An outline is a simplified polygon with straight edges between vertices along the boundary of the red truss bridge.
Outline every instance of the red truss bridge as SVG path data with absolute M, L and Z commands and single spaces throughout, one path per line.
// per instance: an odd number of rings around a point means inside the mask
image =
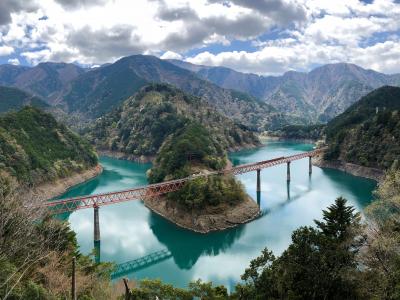
M 311 174 L 312 171 L 311 158 L 320 154 L 325 149 L 319 149 L 285 157 L 281 157 L 249 164 L 241 165 L 220 171 L 212 172 L 205 174 L 197 174 L 189 176 L 185 178 L 158 183 L 126 190 L 85 196 L 71 198 L 48 202 L 42 204 L 48 208 L 52 214 L 58 214 L 88 208 L 97 208 L 101 206 L 128 201 L 137 200 L 141 200 L 155 197 L 179 190 L 186 182 L 194 179 L 200 177 L 231 174 L 236 175 L 253 171 L 257 171 L 257 191 L 260 191 L 260 170 L 282 164 L 287 163 L 287 180 L 290 181 L 290 162 L 309 157 L 309 173 Z

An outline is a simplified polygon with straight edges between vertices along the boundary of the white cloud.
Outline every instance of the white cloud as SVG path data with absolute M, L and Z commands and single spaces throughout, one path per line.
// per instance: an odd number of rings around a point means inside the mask
M 181 60 L 183 58 L 182 55 L 181 55 L 177 53 L 172 51 L 168 51 L 166 52 L 159 58 L 164 59 L 176 59 Z
M 400 4 L 390 0 L 376 0 L 369 4 L 356 0 L 282 0 L 260 1 L 228 0 L 121 0 L 117 1 L 111 0 L 52 0 L 30 1 L 29 9 L 25 9 L 20 5 L 13 5 L 11 0 L 7 0 L 7 24 L 0 27 L 0 55 L 11 55 L 15 49 L 29 62 L 33 64 L 48 60 L 54 61 L 77 62 L 87 65 L 101 64 L 114 61 L 123 56 L 140 53 L 157 55 L 163 58 L 184 58 L 193 63 L 228 66 L 245 72 L 264 74 L 280 74 L 288 70 L 307 70 L 318 64 L 342 61 L 353 62 L 385 72 L 400 72 L 398 47 L 400 24 Z M 198 52 L 202 48 L 217 44 L 225 47 L 223 51 Z M 229 50 L 233 41 L 244 41 L 242 51 L 235 46 L 235 51 Z M 195 56 L 187 57 L 188 50 L 197 49 Z M 264 34 L 271 35 L 272 39 L 266 39 Z M 249 51 L 250 45 L 256 48 Z
M 12 59 L 8 59 L 8 63 L 14 65 L 20 65 L 20 62 L 18 58 L 10 58 Z
M 14 48 L 9 46 L 0 46 L 0 56 L 6 56 L 12 54 L 14 52 Z

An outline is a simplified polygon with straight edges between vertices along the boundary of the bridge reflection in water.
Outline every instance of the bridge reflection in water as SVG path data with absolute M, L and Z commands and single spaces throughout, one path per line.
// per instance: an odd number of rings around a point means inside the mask
M 111 275 L 111 278 L 114 279 L 131 273 L 150 266 L 160 262 L 168 259 L 172 257 L 172 253 L 169 250 L 165 249 L 150 254 L 134 260 L 129 261 L 124 263 L 118 264 Z

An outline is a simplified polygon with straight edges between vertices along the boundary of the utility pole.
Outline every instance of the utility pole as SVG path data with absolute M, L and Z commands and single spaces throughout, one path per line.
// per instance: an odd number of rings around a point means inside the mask
M 76 257 L 74 256 L 72 260 L 72 281 L 71 292 L 71 296 L 72 300 L 76 300 L 77 299 L 76 294 Z

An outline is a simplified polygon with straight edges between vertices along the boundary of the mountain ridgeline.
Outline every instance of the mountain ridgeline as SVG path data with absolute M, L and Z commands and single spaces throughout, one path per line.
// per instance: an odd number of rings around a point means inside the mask
M 255 130 L 262 130 L 276 128 L 289 122 L 298 122 L 285 114 L 276 111 L 273 107 L 254 97 L 237 90 L 226 89 L 201 78 L 195 73 L 153 56 L 141 55 L 134 55 L 120 59 L 114 63 L 91 69 L 83 69 L 71 64 L 44 63 L 32 68 L 19 66 L 0 65 L 0 84 L 17 87 L 32 94 L 43 98 L 50 104 L 61 108 L 71 116 L 71 125 L 76 125 L 77 115 L 82 122 L 95 119 L 110 111 L 144 86 L 150 83 L 165 83 L 173 85 L 189 94 L 202 98 L 222 114 Z
M 197 97 L 191 96 L 171 86 L 163 84 L 153 84 L 143 88 L 136 94 L 130 97 L 119 107 L 97 120 L 93 126 L 87 131 L 86 136 L 98 149 L 103 150 L 124 153 L 128 158 L 154 157 L 166 139 L 189 124 L 194 123 L 206 130 L 215 143 L 224 151 L 254 146 L 259 144 L 257 137 L 243 126 L 220 114 L 203 100 Z
M 308 73 L 290 71 L 280 76 L 263 76 L 241 73 L 225 67 L 214 67 L 194 65 L 186 62 L 171 60 L 174 64 L 192 71 L 200 77 L 225 88 L 232 88 L 249 94 L 262 100 L 271 105 L 281 112 L 301 117 L 310 122 L 326 122 L 341 113 L 356 101 L 373 90 L 386 85 L 400 86 L 400 74 L 388 75 L 371 70 L 367 70 L 352 64 L 341 63 L 324 65 L 315 69 Z
M 388 169 L 400 156 L 400 88 L 396 87 L 385 86 L 373 91 L 351 106 L 345 112 L 329 122 L 325 130 L 326 138 L 329 148 L 324 158 L 331 161 L 336 160 L 357 164 L 362 166 L 383 169 Z
M 11 187 L 16 188 L 21 185 L 28 188 L 36 186 L 46 182 L 52 181 L 58 178 L 63 178 L 92 167 L 96 166 L 98 161 L 97 156 L 93 149 L 90 145 L 68 129 L 63 125 L 57 123 L 55 119 L 49 114 L 32 107 L 26 107 L 17 112 L 11 112 L 0 117 L 0 191 L 3 195 L 8 193 Z
M 0 86 L 0 113 L 4 113 L 13 110 L 18 110 L 27 105 L 33 106 L 38 108 L 45 109 L 51 107 L 41 99 L 35 96 L 33 96 L 25 92 L 13 87 Z

